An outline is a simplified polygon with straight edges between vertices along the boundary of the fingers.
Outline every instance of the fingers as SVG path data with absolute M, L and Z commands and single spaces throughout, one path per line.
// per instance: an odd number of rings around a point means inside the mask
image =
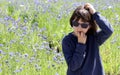
M 92 14 L 94 14 L 96 11 L 93 6 L 92 4 L 88 3 L 87 2 L 84 6 L 84 8 L 90 12 Z
M 84 32 L 78 32 L 78 39 L 80 37 L 81 38 L 85 38 L 86 36 Z
M 83 32 L 80 33 L 81 37 L 85 36 L 84 35 Z
M 86 3 L 84 6 L 85 9 L 89 10 L 89 9 L 91 5 L 90 3 Z
M 86 36 L 84 32 L 81 32 L 81 37 L 86 38 Z
M 81 43 L 85 44 L 86 42 L 87 37 L 84 32 L 78 32 L 78 42 Z

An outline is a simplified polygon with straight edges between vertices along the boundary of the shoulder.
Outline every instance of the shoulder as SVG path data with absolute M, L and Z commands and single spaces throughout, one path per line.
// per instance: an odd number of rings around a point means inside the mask
M 69 41 L 71 38 L 70 33 L 66 35 L 65 35 L 62 40 L 62 42 Z
M 71 31 L 70 33 L 69 33 L 63 37 L 62 42 L 66 42 L 69 43 L 75 40 L 76 40 L 76 38 L 72 33 Z

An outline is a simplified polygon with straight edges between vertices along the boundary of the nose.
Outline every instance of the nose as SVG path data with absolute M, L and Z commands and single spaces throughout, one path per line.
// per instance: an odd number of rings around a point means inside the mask
M 84 31 L 83 30 L 81 26 L 80 24 L 77 29 L 80 31 Z
M 81 25 L 79 25 L 78 28 L 82 29 Z

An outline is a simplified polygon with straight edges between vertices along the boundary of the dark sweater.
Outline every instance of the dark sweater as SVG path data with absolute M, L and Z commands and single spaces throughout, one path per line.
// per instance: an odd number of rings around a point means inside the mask
M 93 14 L 93 18 L 96 22 L 100 28 L 101 30 L 96 32 L 95 34 L 91 35 L 87 35 L 87 39 L 86 44 L 78 43 L 78 40 L 76 36 L 72 34 L 72 32 L 65 36 L 62 41 L 62 48 L 65 59 L 68 67 L 67 71 L 67 75 L 103 75 L 105 74 L 102 66 L 101 59 L 99 51 L 99 46 L 105 42 L 105 40 L 109 38 L 113 32 L 113 29 L 107 20 L 102 16 L 98 13 L 94 13 L 96 14 Z

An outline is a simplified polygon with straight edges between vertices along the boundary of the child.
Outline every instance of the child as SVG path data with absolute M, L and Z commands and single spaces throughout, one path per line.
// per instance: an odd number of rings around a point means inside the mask
M 65 59 L 68 67 L 67 71 L 67 75 L 102 75 L 106 74 L 104 73 L 101 61 L 99 50 L 99 46 L 103 44 L 111 35 L 113 33 L 113 29 L 109 23 L 100 13 L 96 12 L 96 11 L 93 6 L 89 3 L 87 3 L 83 6 L 80 6 L 76 8 L 72 15 L 70 19 L 70 24 L 73 29 L 73 32 L 70 33 L 63 38 L 62 43 L 62 48 Z M 99 29 L 101 30 L 97 31 L 97 27 L 101 28 Z

